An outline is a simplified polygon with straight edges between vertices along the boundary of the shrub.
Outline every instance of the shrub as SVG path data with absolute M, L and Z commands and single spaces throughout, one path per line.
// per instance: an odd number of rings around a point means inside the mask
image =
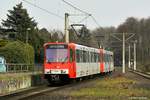
M 0 47 L 6 46 L 5 45 L 9 42 L 6 40 L 0 39 Z
M 33 64 L 34 62 L 34 50 L 32 46 L 28 44 L 26 44 L 20 41 L 14 41 L 16 42 L 11 42 L 7 44 L 3 47 L 0 48 L 0 56 L 6 57 L 5 58 L 8 64 L 9 63 L 20 63 Z

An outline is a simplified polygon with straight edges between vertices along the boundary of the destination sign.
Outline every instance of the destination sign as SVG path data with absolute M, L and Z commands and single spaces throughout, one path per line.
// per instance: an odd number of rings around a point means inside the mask
M 66 49 L 67 47 L 67 45 L 57 44 L 58 45 L 54 44 L 53 44 L 51 45 L 47 45 L 47 49 Z

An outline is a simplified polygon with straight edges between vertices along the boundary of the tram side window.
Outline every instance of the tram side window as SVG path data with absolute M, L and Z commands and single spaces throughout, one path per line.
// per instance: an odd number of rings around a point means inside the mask
M 105 53 L 104 56 L 104 62 L 107 62 L 107 58 Z
M 74 50 L 70 49 L 70 62 L 73 62 L 73 51 Z
M 93 55 L 91 51 L 90 53 L 91 57 L 90 55 L 91 59 L 91 62 L 93 62 Z
M 99 62 L 99 54 L 97 53 L 95 53 L 95 62 Z
M 94 54 L 94 62 L 96 62 L 97 57 L 95 52 Z
M 86 53 L 86 62 L 89 62 L 89 54 L 87 50 Z
M 109 55 L 109 61 L 111 64 L 111 55 Z
M 76 61 L 79 62 L 80 62 L 80 57 L 79 50 L 76 50 Z
M 90 52 L 87 52 L 88 58 L 88 62 L 90 62 Z
M 87 61 L 91 62 L 91 52 L 88 52 L 88 58 L 89 60 Z
M 83 62 L 86 62 L 86 51 L 83 51 Z
M 108 54 L 106 54 L 106 61 L 108 64 L 109 60 L 108 62 L 109 58 L 108 60 Z
M 91 62 L 95 62 L 95 59 L 94 54 L 95 53 L 91 52 Z
M 113 61 L 113 56 L 111 54 L 110 59 L 112 63 Z
M 108 53 L 107 57 L 109 63 L 110 61 L 110 55 Z
M 89 53 L 90 52 L 86 51 L 86 62 L 89 62 Z
M 109 54 L 107 54 L 107 61 L 109 64 Z
M 80 55 L 80 62 L 83 62 L 83 51 L 81 50 L 79 50 L 79 55 L 80 53 L 79 57 Z
M 99 62 L 99 55 L 100 54 L 96 53 L 96 62 Z
M 89 52 L 85 51 L 83 51 L 83 62 L 89 62 Z
M 81 50 L 76 50 L 76 54 L 77 62 L 83 62 L 83 51 Z
M 110 64 L 111 59 L 110 61 L 110 55 L 108 55 L 108 61 Z
M 97 56 L 98 54 L 98 62 L 100 62 L 100 54 L 98 52 Z
M 93 59 L 92 58 L 93 61 L 91 62 L 95 62 L 95 55 L 96 54 L 92 53 Z

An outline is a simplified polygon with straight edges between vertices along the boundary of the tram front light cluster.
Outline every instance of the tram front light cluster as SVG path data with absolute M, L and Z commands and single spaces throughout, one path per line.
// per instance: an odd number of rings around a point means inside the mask
M 45 72 L 47 74 L 68 74 L 68 69 L 46 69 Z

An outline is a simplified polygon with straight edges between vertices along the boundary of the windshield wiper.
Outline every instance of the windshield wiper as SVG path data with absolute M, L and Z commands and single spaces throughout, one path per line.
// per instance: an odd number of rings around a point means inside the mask
M 69 57 L 65 57 L 63 61 L 63 62 L 67 62 L 66 61 L 68 58 Z
M 51 63 L 52 62 L 49 58 L 47 61 L 47 63 Z

